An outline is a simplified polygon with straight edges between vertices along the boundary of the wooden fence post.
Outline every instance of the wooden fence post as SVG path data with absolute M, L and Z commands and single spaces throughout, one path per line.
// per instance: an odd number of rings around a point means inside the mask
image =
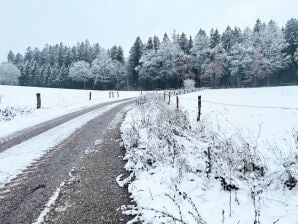
M 170 106 L 170 102 L 171 94 L 169 91 L 168 99 L 168 103 Z
M 89 100 L 93 99 L 92 98 L 91 92 L 89 92 Z
M 176 98 L 176 108 L 178 111 L 179 107 L 179 98 L 177 93 Z
M 166 92 L 164 92 L 164 101 L 166 101 Z
M 117 96 L 119 99 L 119 91 L 117 91 Z
M 40 109 L 41 107 L 41 94 L 39 93 L 36 94 L 37 100 L 37 109 Z
M 198 96 L 198 110 L 197 121 L 200 121 L 201 113 L 201 96 Z

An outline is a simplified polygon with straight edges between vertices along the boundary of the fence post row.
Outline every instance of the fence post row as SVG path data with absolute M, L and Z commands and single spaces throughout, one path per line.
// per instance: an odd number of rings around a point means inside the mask
M 37 109 L 40 109 L 41 107 L 41 94 L 40 93 L 36 93 L 37 101 Z
M 198 96 L 198 110 L 197 121 L 200 121 L 201 113 L 201 96 Z

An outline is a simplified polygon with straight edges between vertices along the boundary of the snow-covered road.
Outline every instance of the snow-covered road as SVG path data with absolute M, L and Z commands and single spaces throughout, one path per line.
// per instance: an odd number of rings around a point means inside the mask
M 92 106 L 61 116 L 38 124 L 18 131 L 11 134 L 7 136 L 0 138 L 0 152 L 1 152 L 13 146 L 21 143 L 24 141 L 34 137 L 44 132 L 64 123 L 78 117 L 108 105 L 110 105 L 114 103 L 124 101 L 122 100 L 118 100 L 120 101 L 115 101 L 104 103 L 99 104 L 94 106 Z
M 69 89 L 62 89 L 48 88 L 34 87 L 12 86 L 0 85 L 0 139 L 15 132 L 53 119 L 86 108 L 103 103 L 110 102 L 137 97 L 140 95 L 140 91 L 113 91 L 113 96 L 115 97 L 110 98 L 110 91 L 85 90 Z M 41 109 L 36 110 L 36 93 L 41 93 Z M 92 95 L 92 100 L 89 100 L 89 95 L 90 91 Z
M 53 128 L 22 143 L 8 149 L 0 153 L 0 223 L 31 223 L 35 221 L 52 195 L 62 182 L 69 178 L 69 173 L 74 167 L 78 168 L 87 151 L 94 147 L 95 143 L 100 140 L 105 130 L 111 121 L 121 109 L 132 102 L 132 100 L 128 100 L 123 102 L 114 103 L 95 110 L 73 119 Z
M 82 115 L 46 131 L 28 140 L 14 146 L 0 153 L 0 188 L 2 187 L 19 174 L 34 161 L 37 160 L 64 140 L 77 130 L 90 121 L 96 117 L 99 116 L 117 106 L 121 104 L 121 102 L 118 102 L 91 111 L 91 112 Z

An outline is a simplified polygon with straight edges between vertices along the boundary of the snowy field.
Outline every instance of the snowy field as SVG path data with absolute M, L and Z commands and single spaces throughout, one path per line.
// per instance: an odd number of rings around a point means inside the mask
M 125 91 L 119 91 L 119 99 L 116 92 L 114 90 L 114 98 L 109 98 L 109 91 L 92 91 L 92 100 L 89 102 L 89 90 L 56 89 L 52 88 L 26 87 L 0 85 L 0 138 L 10 134 L 14 132 L 62 115 L 84 108 L 101 103 L 111 101 L 139 96 L 141 92 Z M 36 93 L 41 93 L 42 107 L 38 111 L 36 108 Z
M 121 128 L 123 143 L 126 149 L 126 169 L 131 172 L 130 177 L 124 179 L 119 175 L 118 182 L 121 186 L 127 183 L 133 198 L 136 202 L 137 206 L 122 207 L 126 214 L 137 214 L 135 220 L 139 219 L 147 223 L 166 223 L 201 224 L 205 223 L 240 224 L 262 223 L 277 224 L 298 224 L 298 188 L 297 184 L 298 176 L 298 100 L 298 87 L 272 87 L 267 88 L 204 90 L 179 96 L 182 111 L 175 111 L 175 101 L 169 106 L 163 101 L 163 97 L 153 96 L 143 100 L 139 105 L 129 112 Z M 197 123 L 197 101 L 198 95 L 202 95 L 202 114 L 201 121 Z
M 283 151 L 294 150 L 295 146 L 293 135 L 297 135 L 298 127 L 298 87 L 294 86 L 290 87 L 274 87 L 262 88 L 230 89 L 205 90 L 180 96 L 180 102 L 182 107 L 189 113 L 192 123 L 196 123 L 197 113 L 197 103 L 198 95 L 202 96 L 202 120 L 207 123 L 215 131 L 228 138 L 236 135 L 240 135 L 244 138 L 258 145 L 259 149 L 267 149 L 271 147 L 277 147 Z M 269 154 L 265 151 L 262 151 L 265 156 Z
M 186 94 L 181 96 L 181 106 L 188 112 L 193 123 L 195 122 L 197 115 L 197 96 L 202 95 L 202 119 L 204 123 L 223 139 L 245 139 L 247 143 L 255 147 L 271 174 L 278 174 L 282 168 L 286 169 L 287 158 L 289 156 L 292 164 L 297 159 L 298 147 L 297 143 L 298 129 L 298 93 L 298 87 L 295 86 L 291 87 L 279 87 L 236 89 L 210 90 L 204 90 L 197 93 Z M 285 189 L 275 194 L 269 191 L 264 191 L 262 204 L 263 210 L 261 216 L 262 223 L 272 223 L 279 220 L 277 223 L 298 223 L 298 212 L 297 214 L 298 201 L 297 186 L 291 192 Z M 206 203 L 206 207 L 210 206 L 218 209 L 218 214 L 226 198 L 216 197 L 214 193 L 208 196 L 215 201 Z M 241 208 L 237 213 L 245 213 L 239 217 L 244 217 L 250 211 L 245 208 Z M 292 173 L 297 178 L 297 164 Z M 284 178 L 280 173 L 277 178 Z M 237 223 L 235 217 L 232 223 Z M 209 218 L 212 220 L 212 213 Z

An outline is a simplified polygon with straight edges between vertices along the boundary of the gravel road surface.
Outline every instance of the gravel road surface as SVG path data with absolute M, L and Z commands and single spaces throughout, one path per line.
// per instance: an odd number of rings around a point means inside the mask
M 69 210 L 64 207 L 65 213 L 58 213 L 56 208 L 51 214 L 54 221 L 51 223 L 120 223 L 128 217 L 122 217 L 121 213 L 116 211 L 118 207 L 129 202 L 129 197 L 127 191 L 117 186 L 115 182 L 115 177 L 122 173 L 123 162 L 120 156 L 119 143 L 115 140 L 119 138 L 119 129 L 117 125 L 111 128 L 116 115 L 124 108 L 133 102 L 124 102 L 89 122 L 63 142 L 54 148 L 48 153 L 29 167 L 20 175 L 0 190 L 0 224 L 30 224 L 36 221 L 44 209 L 50 198 L 63 181 L 66 183 L 58 199 L 58 203 L 62 204 L 66 201 L 72 205 Z M 107 105 L 112 103 L 106 103 L 92 108 L 94 109 Z M 70 198 L 74 198 L 70 201 L 66 200 L 67 194 Z M 75 176 L 75 180 L 70 177 L 70 172 Z M 85 113 L 92 109 L 88 108 Z M 78 113 L 72 116 L 77 117 Z M 112 220 L 108 222 L 104 219 Z
M 81 169 L 73 173 L 72 178 L 62 189 L 60 196 L 47 219 L 48 224 L 84 223 L 111 224 L 119 224 L 126 223 L 133 217 L 123 216 L 119 210 L 120 206 L 130 204 L 129 195 L 126 188 L 121 188 L 116 182 L 116 177 L 120 174 L 125 174 L 126 172 L 123 168 L 125 164 L 123 158 L 125 151 L 121 149 L 119 143 L 120 135 L 119 128 L 124 114 L 124 110 L 118 114 L 114 120 L 106 130 L 101 141 L 92 148 L 89 154 L 81 164 Z
M 3 138 L 0 138 L 0 152 L 1 152 L 15 145 L 27 140 L 40 134 L 44 132 L 61 124 L 71 120 L 82 115 L 92 111 L 103 107 L 114 103 L 123 101 L 125 100 L 118 100 L 120 101 L 115 101 L 111 102 L 103 103 L 93 106 L 76 111 L 59 117 L 53 119 L 33 126 L 14 133 Z

